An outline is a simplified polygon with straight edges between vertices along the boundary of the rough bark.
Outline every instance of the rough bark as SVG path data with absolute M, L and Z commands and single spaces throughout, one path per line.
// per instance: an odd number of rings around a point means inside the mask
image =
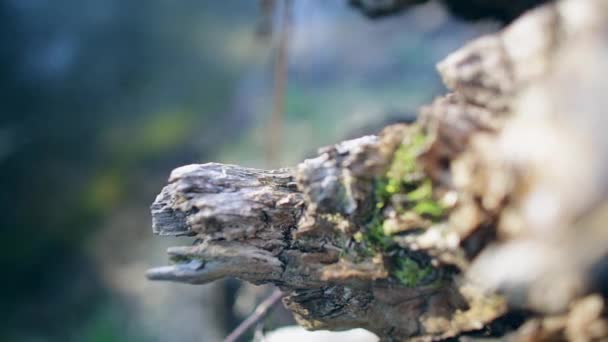
M 365 227 L 373 210 L 375 175 L 395 147 L 387 145 L 388 132 L 382 139 L 370 136 L 350 141 L 322 150 L 319 157 L 306 161 L 294 170 L 264 171 L 214 163 L 184 166 L 173 171 L 169 181 L 152 206 L 154 233 L 161 235 L 195 235 L 198 241 L 194 246 L 169 248 L 168 253 L 175 264 L 150 270 L 147 277 L 156 280 L 171 280 L 199 284 L 230 276 L 258 284 L 271 282 L 288 293 L 283 303 L 294 312 L 301 324 L 312 329 L 342 329 L 362 327 L 395 340 L 413 336 L 428 336 L 449 337 L 461 330 L 480 329 L 479 321 L 486 321 L 495 317 L 495 308 L 501 305 L 500 300 L 482 298 L 476 293 L 453 280 L 452 270 L 438 268 L 414 286 L 406 286 L 389 275 L 388 255 L 357 255 L 353 234 Z M 391 129 L 401 134 L 406 130 L 404 126 Z M 474 320 L 462 318 L 468 313 L 473 314 Z M 391 136 L 389 140 L 395 145 L 400 142 Z M 471 307 L 483 312 L 471 313 Z
M 321 149 L 318 157 L 304 161 L 297 168 L 266 171 L 219 164 L 190 165 L 176 169 L 152 206 L 154 233 L 161 235 L 189 235 L 197 238 L 193 247 L 174 247 L 168 250 L 174 265 L 149 270 L 148 278 L 201 284 L 229 276 L 256 283 L 274 283 L 286 293 L 284 302 L 301 324 L 311 329 L 366 328 L 387 341 L 416 340 L 425 341 L 470 335 L 492 336 L 520 341 L 553 340 L 591 341 L 608 339 L 605 304 L 608 229 L 604 227 L 608 189 L 608 123 L 605 118 L 608 61 L 608 6 L 601 0 L 570 0 L 549 4 L 530 12 L 497 34 L 475 40 L 447 58 L 437 66 L 451 93 L 422 109 L 417 123 L 385 127 L 379 136 L 368 136 Z

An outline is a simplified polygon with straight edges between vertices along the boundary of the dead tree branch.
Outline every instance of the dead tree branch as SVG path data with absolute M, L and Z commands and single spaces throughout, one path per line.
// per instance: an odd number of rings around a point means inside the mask
M 255 324 L 260 322 L 268 313 L 271 308 L 280 300 L 283 294 L 280 290 L 275 290 L 272 294 L 256 307 L 255 311 L 248 317 L 231 333 L 225 338 L 224 342 L 235 342 Z

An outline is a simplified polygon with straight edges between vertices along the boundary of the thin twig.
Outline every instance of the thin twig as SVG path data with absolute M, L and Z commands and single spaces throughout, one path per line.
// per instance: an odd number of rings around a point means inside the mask
M 230 333 L 224 340 L 224 342 L 236 342 L 238 338 L 242 336 L 246 332 L 255 324 L 265 317 L 270 309 L 276 304 L 283 295 L 281 291 L 276 288 L 273 293 L 261 303 L 257 307 L 254 312 Z
M 287 85 L 288 62 L 289 52 L 288 52 L 291 27 L 291 20 L 292 0 L 283 0 L 282 23 L 274 69 L 274 82 L 272 111 L 270 121 L 267 146 L 267 162 L 269 166 L 276 167 L 279 160 L 279 155 L 282 137 L 281 130 L 282 132 L 285 90 Z

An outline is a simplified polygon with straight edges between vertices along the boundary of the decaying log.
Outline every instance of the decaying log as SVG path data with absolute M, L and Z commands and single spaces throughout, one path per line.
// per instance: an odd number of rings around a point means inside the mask
M 295 168 L 267 171 L 213 163 L 176 168 L 152 207 L 153 231 L 160 235 L 196 237 L 194 246 L 169 248 L 172 265 L 149 270 L 148 278 L 201 284 L 232 276 L 257 284 L 273 283 L 285 293 L 284 304 L 293 312 L 299 323 L 310 329 L 336 330 L 359 327 L 372 331 L 385 341 L 428 341 L 467 336 L 508 338 L 515 341 L 558 340 L 587 341 L 608 339 L 605 302 L 607 269 L 608 233 L 605 224 L 608 213 L 608 122 L 605 117 L 608 64 L 608 5 L 602 0 L 569 0 L 548 4 L 529 12 L 497 34 L 477 39 L 440 62 L 438 68 L 451 93 L 422 109 L 417 123 L 388 126 L 377 136 L 368 136 L 320 149 L 318 157 L 304 161 Z
M 181 167 L 173 171 L 169 181 L 153 205 L 153 230 L 160 235 L 191 235 L 197 237 L 198 243 L 190 247 L 173 247 L 168 250 L 174 265 L 149 270 L 148 278 L 158 280 L 172 280 L 198 284 L 232 276 L 257 284 L 271 282 L 288 293 L 283 303 L 296 314 L 300 323 L 312 329 L 340 329 L 363 327 L 380 335 L 398 338 L 423 335 L 449 336 L 462 329 L 479 329 L 479 320 L 488 320 L 480 312 L 478 320 L 448 321 L 456 312 L 464 311 L 479 299 L 473 293 L 461 292 L 448 276 L 439 272 L 415 287 L 405 286 L 390 278 L 382 260 L 375 257 L 351 264 L 339 254 L 346 252 L 356 228 L 347 226 L 362 224 L 373 200 L 373 169 L 381 162 L 382 148 L 387 148 L 378 138 L 370 136 L 346 142 L 324 150 L 318 158 L 308 160 L 295 170 L 263 171 L 213 163 Z M 478 305 L 498 306 L 499 302 Z M 306 189 L 300 193 L 296 184 Z

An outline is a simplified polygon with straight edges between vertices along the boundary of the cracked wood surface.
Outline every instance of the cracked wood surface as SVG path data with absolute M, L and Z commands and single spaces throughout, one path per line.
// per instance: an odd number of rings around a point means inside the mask
M 196 284 L 205 283 L 229 276 L 239 278 L 256 284 L 273 283 L 286 292 L 285 304 L 296 316 L 301 324 L 312 329 L 340 329 L 364 327 L 382 336 L 404 337 L 431 334 L 445 335 L 448 331 L 426 327 L 432 319 L 469 307 L 467 301 L 454 285 L 449 283 L 407 288 L 386 278 L 386 273 L 372 281 L 367 276 L 371 269 L 362 268 L 360 276 L 346 276 L 330 267 L 339 264 L 341 254 L 350 238 L 336 234 L 333 220 L 326 215 L 350 215 L 355 218 L 371 199 L 371 179 L 365 178 L 373 167 L 372 158 L 362 158 L 359 154 L 377 152 L 380 140 L 371 136 L 340 144 L 324 150 L 318 158 L 306 161 L 297 170 L 264 171 L 214 163 L 181 167 L 173 171 L 169 181 L 152 206 L 154 233 L 161 235 L 189 235 L 198 238 L 194 246 L 169 248 L 168 253 L 174 265 L 151 269 L 146 276 L 154 280 L 171 280 Z M 355 181 L 343 182 L 350 177 L 363 177 L 368 185 L 362 189 L 355 187 Z M 297 189 L 295 179 L 306 189 L 303 193 Z M 369 264 L 373 269 L 382 265 Z M 345 183 L 353 187 L 345 189 Z

